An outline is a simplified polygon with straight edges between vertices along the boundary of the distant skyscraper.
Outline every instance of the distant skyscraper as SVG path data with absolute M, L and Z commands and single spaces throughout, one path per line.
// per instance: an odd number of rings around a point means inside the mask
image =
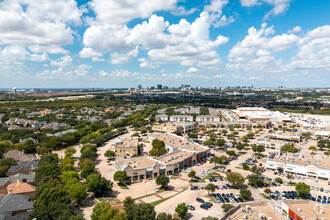
M 142 89 L 142 85 L 138 85 L 138 89 Z
M 157 85 L 157 89 L 158 89 L 162 90 L 162 86 L 163 85 L 159 84 Z

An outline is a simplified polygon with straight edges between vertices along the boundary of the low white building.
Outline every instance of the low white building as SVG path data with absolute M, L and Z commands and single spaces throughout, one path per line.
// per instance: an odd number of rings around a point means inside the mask
M 164 114 L 165 115 L 156 115 L 155 118 L 158 122 L 160 120 L 163 121 L 168 121 L 169 120 L 169 116 Z
M 308 162 L 309 160 L 302 158 L 293 158 L 279 159 L 278 157 L 274 157 L 276 158 L 274 159 L 269 158 L 265 165 L 267 170 L 275 170 L 281 172 L 300 175 L 308 177 L 324 179 L 329 180 L 330 178 L 330 168 L 327 161 L 326 160 L 322 161 L 320 160 L 316 160 L 320 162 L 318 163 L 314 163 Z
M 198 115 L 200 116 L 196 116 L 196 121 L 199 122 L 220 122 L 220 118 L 219 116 L 203 115 Z
M 189 115 L 172 115 L 171 117 L 170 115 L 170 119 L 171 123 L 173 121 L 191 121 L 192 123 L 193 119 L 193 116 Z

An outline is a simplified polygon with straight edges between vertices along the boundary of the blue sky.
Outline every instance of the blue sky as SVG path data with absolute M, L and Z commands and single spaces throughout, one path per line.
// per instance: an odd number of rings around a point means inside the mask
M 330 86 L 330 2 L 326 0 L 170 0 L 95 0 L 88 1 L 60 0 L 0 0 L 0 88 L 83 88 L 116 88 L 120 87 L 153 86 L 157 84 L 167 85 L 171 87 L 186 84 L 205 87 L 216 86 L 254 85 L 260 87 L 321 87 Z

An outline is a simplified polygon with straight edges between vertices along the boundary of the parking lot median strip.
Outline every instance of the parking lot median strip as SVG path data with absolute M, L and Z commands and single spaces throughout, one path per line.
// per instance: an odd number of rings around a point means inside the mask
M 153 206 L 156 206 L 165 201 L 183 192 L 189 188 L 186 188 L 177 193 L 173 195 L 166 198 L 161 199 L 150 203 L 149 204 Z

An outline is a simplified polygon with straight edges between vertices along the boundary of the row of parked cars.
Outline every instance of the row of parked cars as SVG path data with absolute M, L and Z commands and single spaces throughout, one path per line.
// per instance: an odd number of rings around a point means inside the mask
M 309 192 L 309 195 L 308 193 L 306 199 L 311 201 L 315 201 L 319 203 L 326 204 L 330 204 L 330 196 L 328 197 L 319 195 L 313 194 L 312 196 Z
M 217 190 L 222 189 L 231 189 L 231 185 L 229 184 L 226 184 L 222 185 L 215 185 L 215 187 Z M 190 187 L 190 190 L 196 190 L 203 189 L 206 187 L 202 185 L 200 186 L 194 186 Z
M 256 160 L 251 159 L 253 158 L 249 158 L 247 159 L 243 162 L 239 164 L 239 166 L 243 166 L 243 164 L 251 165 L 255 165 L 256 161 Z
M 269 197 L 275 200 L 283 200 L 292 199 L 290 200 L 295 199 L 299 199 L 299 198 L 298 194 L 294 191 L 276 191 L 271 193 L 270 192 Z
M 216 202 L 219 203 L 229 203 L 229 202 L 231 203 L 238 202 L 236 203 L 243 202 L 243 200 L 236 192 L 235 194 L 231 193 L 229 194 L 228 192 L 227 194 L 223 193 L 222 194 L 218 193 L 213 193 L 212 195 Z
M 214 205 L 210 202 L 206 202 L 202 199 L 198 197 L 197 199 L 196 197 L 196 201 L 201 202 L 199 203 L 203 203 L 199 206 L 202 208 L 206 210 L 207 210 L 213 206 Z
M 212 182 L 225 181 L 227 181 L 227 179 L 223 177 L 213 177 L 215 178 L 210 178 L 209 181 Z
M 310 185 L 310 189 L 313 190 L 327 193 L 330 191 L 327 189 L 322 188 L 311 186 Z

